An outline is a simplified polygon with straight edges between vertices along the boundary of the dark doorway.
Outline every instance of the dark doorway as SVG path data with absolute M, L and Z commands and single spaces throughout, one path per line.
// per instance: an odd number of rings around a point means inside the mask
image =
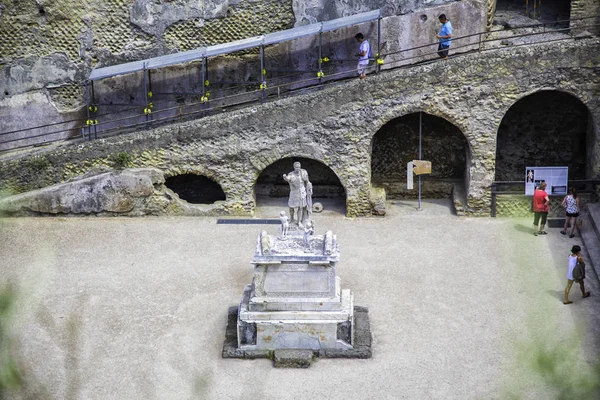
M 257 179 L 255 186 L 255 194 L 257 205 L 261 206 L 279 204 L 287 208 L 287 199 L 289 195 L 289 184 L 283 179 L 282 175 L 289 173 L 293 170 L 293 163 L 297 161 L 301 163 L 301 168 L 308 172 L 309 179 L 313 186 L 313 202 L 317 201 L 323 203 L 326 209 L 332 209 L 345 212 L 346 191 L 336 174 L 326 165 L 318 161 L 311 159 L 299 157 L 289 157 L 277 161 L 268 166 L 262 171 Z
M 226 196 L 219 184 L 209 178 L 201 175 L 191 174 L 183 174 L 167 178 L 165 185 L 176 193 L 181 199 L 193 204 L 211 204 L 217 201 L 221 201 L 226 200 Z
M 407 190 L 407 163 L 419 158 L 419 112 L 394 119 L 386 124 L 374 135 L 372 143 L 372 158 L 371 163 L 372 185 L 385 187 L 388 199 L 410 198 L 417 198 L 416 184 L 413 190 Z M 455 185 L 464 185 L 468 144 L 461 130 L 442 118 L 422 113 L 422 159 L 432 161 L 432 174 L 423 176 L 422 197 L 427 198 L 449 198 Z
M 538 22 L 549 23 L 560 21 L 565 21 L 570 18 L 571 0 L 531 0 L 527 1 L 523 0 L 497 0 L 496 9 L 496 21 L 504 20 L 507 21 L 520 15 L 528 16 Z M 550 27 L 561 28 L 569 28 L 569 22 L 562 22 L 550 25 Z
M 499 127 L 497 137 L 496 164 L 495 181 L 524 180 L 525 166 L 569 166 L 569 179 L 586 179 L 586 140 L 589 116 L 587 108 L 582 102 L 575 97 L 567 93 L 556 91 L 541 91 L 525 97 L 518 101 L 508 110 Z

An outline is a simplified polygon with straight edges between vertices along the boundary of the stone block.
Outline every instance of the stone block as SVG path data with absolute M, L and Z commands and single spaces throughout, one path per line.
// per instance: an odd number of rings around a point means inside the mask
M 279 349 L 274 351 L 274 368 L 307 368 L 310 366 L 313 356 L 313 351 L 305 349 Z

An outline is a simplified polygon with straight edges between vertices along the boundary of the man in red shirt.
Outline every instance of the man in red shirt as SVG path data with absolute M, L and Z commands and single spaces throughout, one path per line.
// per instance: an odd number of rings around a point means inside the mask
M 548 233 L 544 229 L 547 219 L 549 208 L 549 203 L 550 203 L 548 195 L 545 190 L 546 186 L 547 186 L 546 182 L 542 182 L 536 190 L 535 190 L 533 198 L 533 210 L 535 215 L 534 218 L 534 235 L 538 237 L 538 234 L 544 235 Z M 541 223 L 541 225 L 537 225 Z

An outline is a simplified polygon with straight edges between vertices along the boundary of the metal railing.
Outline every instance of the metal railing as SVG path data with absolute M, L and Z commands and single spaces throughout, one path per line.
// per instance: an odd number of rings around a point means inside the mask
M 205 98 L 201 92 L 155 94 L 184 97 L 184 104 L 172 105 L 176 100 L 153 100 L 152 108 L 148 113 L 146 105 L 123 105 L 107 104 L 102 106 L 124 106 L 128 108 L 102 114 L 95 113 L 87 119 L 74 119 L 0 133 L 0 147 L 10 143 L 22 142 L 44 137 L 49 138 L 38 143 L 27 143 L 0 150 L 6 152 L 27 147 L 45 145 L 50 143 L 73 140 L 90 139 L 129 131 L 141 127 L 147 128 L 155 127 L 164 123 L 181 121 L 213 114 L 226 109 L 236 108 L 303 93 L 343 82 L 350 76 L 354 77 L 355 68 L 350 68 L 327 75 L 314 75 L 317 70 L 298 71 L 286 70 L 295 73 L 275 77 L 272 72 L 267 86 L 262 82 L 244 82 L 245 86 L 257 85 L 256 89 L 248 90 L 244 92 L 228 94 L 228 91 L 240 90 L 240 87 L 222 88 L 222 96 L 215 98 Z M 452 58 L 463 56 L 475 52 L 493 51 L 503 47 L 499 42 L 507 39 L 530 38 L 551 33 L 569 33 L 573 22 L 582 22 L 599 18 L 592 16 L 566 20 L 535 24 L 520 27 L 510 31 L 538 28 L 539 32 L 529 32 L 494 38 L 487 37 L 493 32 L 486 31 L 452 38 Z M 394 70 L 438 61 L 437 52 L 438 41 L 388 53 L 382 53 L 371 59 L 376 63 L 370 66 L 370 72 L 381 73 L 381 60 L 387 59 L 384 70 Z M 542 40 L 512 45 L 512 47 L 577 39 L 569 34 L 554 38 L 541 37 Z M 586 23 L 575 27 L 579 30 L 597 28 L 600 24 Z M 356 63 L 356 59 L 330 59 L 330 63 Z M 31 135 L 3 140 L 6 136 L 29 131 Z M 185 103 L 185 98 L 192 96 L 203 97 L 198 101 Z M 569 27 L 559 28 L 549 30 L 549 27 L 568 23 Z M 49 132 L 42 132 L 43 128 L 57 128 Z M 65 135 L 74 132 L 78 133 L 76 137 Z M 88 104 L 88 107 L 96 107 L 101 104 Z M 298 80 L 284 81 L 293 77 Z M 467 43 L 456 46 L 456 42 Z M 118 117 L 126 113 L 135 114 Z M 52 135 L 60 135 L 57 139 Z M 506 182 L 496 182 L 501 185 Z M 310 77 L 304 76 L 311 73 Z
M 491 217 L 496 217 L 497 199 L 497 195 L 525 195 L 525 183 L 523 179 L 519 181 L 493 181 L 491 188 Z M 594 194 L 598 193 L 600 182 L 598 179 L 588 179 L 584 180 L 568 180 L 568 188 L 575 187 L 578 193 L 583 194 Z M 549 193 L 548 197 L 564 197 L 564 194 L 553 194 Z

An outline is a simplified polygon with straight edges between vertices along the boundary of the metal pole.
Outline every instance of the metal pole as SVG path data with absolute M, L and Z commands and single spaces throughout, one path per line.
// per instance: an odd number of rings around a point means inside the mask
M 379 59 L 381 56 L 380 52 L 381 50 L 380 46 L 381 38 L 381 17 L 379 17 L 377 21 L 377 31 L 378 29 L 377 36 L 377 53 Z M 381 68 L 380 64 L 378 63 L 377 62 L 379 60 L 376 60 L 376 68 L 377 73 L 379 73 Z
M 496 217 L 496 185 L 494 184 L 493 183 L 491 189 L 492 191 L 491 196 L 492 194 L 491 200 L 492 204 L 491 205 L 491 217 Z
M 151 74 L 151 70 L 148 70 L 148 92 L 152 92 L 152 87 Z M 153 115 L 151 114 L 149 114 L 149 117 L 152 122 L 153 119 Z M 150 109 L 153 110 L 153 107 Z M 147 95 L 148 97 L 148 94 Z
M 202 98 L 204 98 L 205 94 L 205 84 L 206 76 L 205 71 L 206 61 L 206 57 L 202 58 L 201 76 L 202 84 Z M 201 103 L 201 110 L 204 110 L 204 103 Z
M 143 80 L 144 80 L 143 84 L 145 101 L 145 112 L 146 122 L 148 123 L 149 119 L 149 117 L 146 111 L 148 107 L 148 94 L 147 79 L 147 75 L 146 64 L 144 61 L 143 66 Z M 146 123 L 146 128 L 148 128 L 148 124 L 147 125 Z
M 85 83 L 85 97 L 87 112 L 87 116 L 86 123 L 88 130 L 88 139 L 91 140 L 91 125 L 89 125 L 90 115 L 90 105 L 91 107 L 90 100 L 90 92 L 88 82 L 87 80 Z M 85 129 L 83 130 L 82 131 L 83 135 L 81 136 L 84 136 Z
M 94 81 L 91 81 L 91 104 L 95 104 L 95 94 L 94 85 Z M 97 127 L 95 123 L 94 126 L 94 136 L 96 140 L 97 138 Z
M 260 66 L 261 72 L 260 70 L 261 80 L 261 85 L 266 85 L 266 81 L 264 73 L 264 46 L 260 46 Z M 263 86 L 262 93 L 262 102 L 263 104 L 266 100 L 266 88 L 267 87 Z
M 208 95 L 207 97 L 207 101 L 205 105 L 207 115 L 211 114 L 210 113 L 210 94 L 207 90 Z M 208 61 L 208 57 L 206 57 L 205 60 L 206 60 L 205 65 L 205 77 L 206 81 L 209 81 L 209 76 L 208 74 L 209 70 Z
M 421 160 L 422 156 L 422 112 L 419 112 L 419 160 Z M 421 210 L 421 175 L 419 175 L 418 178 L 418 210 Z
M 319 83 L 322 83 L 322 78 L 320 73 L 322 70 L 322 32 L 320 32 L 319 35 L 319 48 L 318 61 L 319 79 Z

